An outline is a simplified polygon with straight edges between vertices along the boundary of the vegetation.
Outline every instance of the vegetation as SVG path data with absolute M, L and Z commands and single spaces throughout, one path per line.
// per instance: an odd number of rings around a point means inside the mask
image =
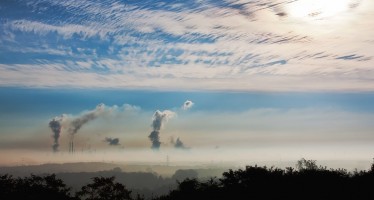
M 119 183 L 114 183 L 114 177 L 104 178 L 106 177 L 94 177 L 93 179 L 93 183 L 87 185 L 82 187 L 80 191 L 76 193 L 76 197 L 80 199 L 89 200 L 131 200 L 130 193 L 131 195 L 131 191 L 127 190 L 124 185 L 123 185 Z
M 20 178 L 16 178 L 16 179 L 9 175 L 0 175 L 0 199 L 4 200 L 9 199 L 51 199 L 58 200 L 73 199 L 70 193 L 70 189 L 64 184 L 62 180 L 56 178 L 56 177 L 53 173 L 52 175 L 42 176 L 31 175 L 30 177 Z
M 178 181 L 178 185 L 177 189 L 171 191 L 166 195 L 152 198 L 155 200 L 174 200 L 197 199 L 306 199 L 374 199 L 374 194 L 372 190 L 374 183 L 374 162 L 368 171 L 360 171 L 348 172 L 344 169 L 328 169 L 322 166 L 317 166 L 316 161 L 302 159 L 297 162 L 296 168 L 289 167 L 285 169 L 281 169 L 272 167 L 248 166 L 244 169 L 232 170 L 223 173 L 222 178 L 212 178 L 208 180 L 202 181 L 195 178 Z M 120 200 L 143 199 L 139 194 L 135 198 L 131 196 L 131 191 L 120 183 L 116 183 L 114 177 L 96 177 L 92 179 L 92 182 L 82 187 L 81 190 L 72 195 L 71 190 L 62 181 L 52 174 L 45 176 L 37 176 L 33 175 L 25 178 L 14 178 L 9 175 L 0 175 L 0 199 L 57 199 L 112 200 Z
M 374 199 L 374 194 L 372 191 L 374 184 L 374 162 L 369 171 L 360 171 L 348 172 L 344 169 L 328 169 L 325 167 L 317 166 L 316 161 L 302 159 L 297 162 L 296 169 L 290 167 L 285 169 L 261 167 L 257 166 L 248 166 L 244 169 L 232 170 L 223 173 L 223 177 L 219 179 L 213 179 L 203 182 L 193 179 L 187 179 L 178 183 L 178 188 L 172 191 L 167 195 L 157 198 L 159 200 L 173 200 L 196 199 L 293 199 L 361 199 Z

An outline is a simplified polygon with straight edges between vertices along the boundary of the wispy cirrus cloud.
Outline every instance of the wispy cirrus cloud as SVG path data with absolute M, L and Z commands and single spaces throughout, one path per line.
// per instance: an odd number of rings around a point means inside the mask
M 95 29 L 95 25 L 87 26 L 84 26 L 76 24 L 67 24 L 59 26 L 47 24 L 35 21 L 21 20 L 14 20 L 16 21 L 12 21 L 9 25 L 12 29 L 15 29 L 24 32 L 30 32 L 44 36 L 52 32 L 56 32 L 57 34 L 62 35 L 65 39 L 70 38 L 75 34 L 84 38 L 96 36 L 100 36 L 103 37 L 109 32 L 111 32 L 109 30 L 103 31 L 105 30 L 99 30 Z
M 0 84 L 6 86 L 55 87 L 67 86 L 72 87 L 86 87 L 149 88 L 157 86 L 161 89 L 184 89 L 233 90 L 280 90 L 284 91 L 305 90 L 374 90 L 372 79 L 374 72 L 372 67 L 374 54 L 368 50 L 373 48 L 374 42 L 371 38 L 373 22 L 369 20 L 372 15 L 373 3 L 366 0 L 348 0 L 341 5 L 343 9 L 333 16 L 316 17 L 309 15 L 305 10 L 306 18 L 297 18 L 292 13 L 296 3 L 300 4 L 303 1 L 258 1 L 194 2 L 187 4 L 158 1 L 125 3 L 113 0 L 108 2 L 84 1 L 44 1 L 15 2 L 30 9 L 23 14 L 4 16 L 2 35 L 13 35 L 7 39 L 0 39 L 3 44 L 0 51 L 12 57 L 0 60 L 1 79 Z M 49 47 L 41 49 L 37 47 L 47 43 Z M 59 13 L 51 17 L 50 12 Z M 17 48 L 10 50 L 15 43 Z M 24 38 L 33 38 L 32 42 Z M 59 57 L 50 56 L 58 53 Z M 77 79 L 70 77 L 85 77 Z M 10 5 L 9 9 L 16 9 Z

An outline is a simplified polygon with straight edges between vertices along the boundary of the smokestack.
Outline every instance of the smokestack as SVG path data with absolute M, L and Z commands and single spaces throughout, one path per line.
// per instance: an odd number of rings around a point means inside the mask
M 169 119 L 175 116 L 175 113 L 169 110 L 165 110 L 162 112 L 158 110 L 154 113 L 153 117 L 152 126 L 153 130 L 148 137 L 152 143 L 151 149 L 157 150 L 159 149 L 161 144 L 159 134 L 160 136 L 160 131 L 163 126 L 168 120 Z
M 69 152 L 70 154 L 74 154 L 75 150 L 74 145 L 74 140 L 72 139 L 74 139 L 71 135 L 69 143 Z
M 95 119 L 101 115 L 105 112 L 105 105 L 101 103 L 102 104 L 97 105 L 95 109 L 84 114 L 70 121 L 69 125 L 68 132 L 70 135 L 69 151 L 72 155 L 75 151 L 74 144 L 74 135 L 80 130 L 83 125 Z
M 74 146 L 74 141 L 72 139 L 72 153 L 73 155 L 75 151 Z

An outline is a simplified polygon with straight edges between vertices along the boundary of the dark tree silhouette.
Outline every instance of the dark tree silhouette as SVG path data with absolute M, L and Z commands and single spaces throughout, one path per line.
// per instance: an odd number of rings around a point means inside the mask
M 83 200 L 130 200 L 132 199 L 130 195 L 131 191 L 126 189 L 126 187 L 120 183 L 115 183 L 114 181 L 115 177 L 111 176 L 113 177 L 95 177 L 92 179 L 93 183 L 88 184 L 82 187 L 81 190 L 76 193 L 76 197 Z
M 70 195 L 70 188 L 66 187 L 66 186 L 61 179 L 57 179 L 55 174 L 50 175 L 42 176 L 31 175 L 30 177 L 20 178 L 15 179 L 8 175 L 4 175 L 0 176 L 0 199 L 4 200 L 9 199 L 49 199 L 60 200 L 73 199 Z
M 307 160 L 303 158 L 299 160 L 298 159 L 296 166 L 296 167 L 299 171 L 306 170 L 317 170 L 318 168 L 317 163 L 316 165 L 316 160 Z
M 327 199 L 352 200 L 356 199 L 365 200 L 370 200 L 374 199 L 373 187 L 374 183 L 374 162 L 369 171 L 357 171 L 350 173 L 343 169 L 326 169 L 328 167 L 318 166 L 315 160 L 300 159 L 296 165 L 296 169 L 289 167 L 284 170 L 282 169 L 271 167 L 248 166 L 244 169 L 232 170 L 231 169 L 223 173 L 222 177 L 217 181 L 214 179 L 204 182 L 194 179 L 187 179 L 178 183 L 177 189 L 173 190 L 168 194 L 154 199 L 161 200 L 176 200 L 199 199 L 257 199 L 283 199 L 292 200 Z
M 224 199 L 260 199 L 269 200 L 278 199 L 297 200 L 301 199 L 306 200 L 312 199 L 367 200 L 374 200 L 373 188 L 374 182 L 374 161 L 368 171 L 358 171 L 348 172 L 344 169 L 326 169 L 328 167 L 318 166 L 315 160 L 300 159 L 296 165 L 296 169 L 289 167 L 283 170 L 278 168 L 262 166 L 247 166 L 243 169 L 233 170 L 231 169 L 224 173 L 220 179 L 213 178 L 203 181 L 193 178 L 188 178 L 182 181 L 177 180 L 178 185 L 176 189 L 172 190 L 166 195 L 153 198 L 155 200 L 170 200 L 213 199 L 217 200 Z M 126 189 L 124 185 L 114 182 L 115 178 L 96 177 L 92 178 L 93 182 L 84 186 L 77 192 L 75 197 L 70 196 L 70 188 L 66 187 L 62 180 L 56 178 L 56 174 L 41 176 L 32 175 L 24 178 L 14 178 L 9 175 L 0 175 L 0 200 L 17 199 L 30 199 L 41 200 L 45 199 L 62 200 L 131 200 L 131 191 Z M 194 175 L 194 173 L 185 173 L 190 171 L 182 171 L 178 174 L 183 175 L 187 174 Z M 138 194 L 134 199 L 141 200 L 145 198 Z
M 11 196 L 14 195 L 16 189 L 15 186 L 15 181 L 12 177 L 11 175 L 5 174 L 0 176 L 0 199 L 10 199 Z

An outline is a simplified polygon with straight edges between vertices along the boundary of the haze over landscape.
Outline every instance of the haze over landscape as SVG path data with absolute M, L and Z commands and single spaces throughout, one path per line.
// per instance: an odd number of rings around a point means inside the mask
M 285 0 L 165 1 L 123 1 L 113 0 L 103 1 L 1 0 L 0 8 L 0 166 L 36 165 L 50 163 L 99 162 L 128 165 L 156 165 L 198 168 L 215 168 L 237 167 L 257 163 L 282 167 L 293 165 L 300 158 L 314 159 L 330 167 L 344 167 L 350 170 L 368 168 L 374 153 L 374 50 L 374 2 L 370 0 Z M 174 168 L 166 175 L 171 177 L 178 168 Z

